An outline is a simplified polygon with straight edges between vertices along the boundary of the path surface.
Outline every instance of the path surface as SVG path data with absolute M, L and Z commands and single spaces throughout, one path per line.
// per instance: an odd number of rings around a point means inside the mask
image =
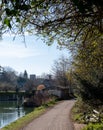
M 72 100 L 68 101 L 64 101 L 56 105 L 51 109 L 44 114 L 34 120 L 24 128 L 21 130 L 74 130 L 73 127 L 73 125 L 70 119 L 69 114 L 70 116 L 70 111 L 73 105 L 74 105 L 74 101 Z

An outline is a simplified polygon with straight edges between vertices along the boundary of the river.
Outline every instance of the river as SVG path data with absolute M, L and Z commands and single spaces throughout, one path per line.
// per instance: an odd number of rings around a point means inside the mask
M 9 124 L 14 121 L 27 114 L 33 110 L 34 109 L 21 107 L 18 108 L 17 102 L 13 101 L 0 101 L 0 128 L 1 128 Z

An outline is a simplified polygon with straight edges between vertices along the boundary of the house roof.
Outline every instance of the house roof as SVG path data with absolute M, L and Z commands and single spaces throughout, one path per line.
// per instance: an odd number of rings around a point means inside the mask
M 41 90 L 45 89 L 45 85 L 42 84 L 37 86 L 37 90 Z

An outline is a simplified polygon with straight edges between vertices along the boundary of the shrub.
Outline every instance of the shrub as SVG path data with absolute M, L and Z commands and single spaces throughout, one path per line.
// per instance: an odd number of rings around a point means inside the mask
M 103 124 L 101 124 L 97 123 L 99 124 L 89 124 L 84 128 L 82 129 L 85 130 L 103 130 Z

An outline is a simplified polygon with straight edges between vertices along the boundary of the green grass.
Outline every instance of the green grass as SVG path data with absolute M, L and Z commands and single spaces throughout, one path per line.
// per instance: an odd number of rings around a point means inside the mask
M 47 109 L 48 108 L 54 105 L 56 102 L 57 101 L 53 100 L 49 102 L 35 109 L 33 109 L 35 110 L 30 113 L 24 116 L 10 124 L 2 128 L 1 130 L 19 130 L 24 127 L 34 119 L 38 117 L 46 111 Z
M 81 130 L 103 130 L 103 121 L 99 123 L 93 123 L 87 122 L 84 120 L 84 111 L 88 117 L 89 115 L 90 117 L 91 112 L 90 114 L 91 110 L 95 109 L 93 107 L 88 105 L 88 104 L 85 103 L 80 100 L 78 100 L 75 104 L 73 108 L 72 109 L 72 120 L 75 122 L 85 124 L 86 123 L 86 127 Z M 102 119 L 102 115 L 101 113 L 101 117 Z
M 83 123 L 84 123 L 83 120 L 83 112 L 85 111 L 82 110 L 81 103 L 80 101 L 77 101 L 73 107 L 71 113 L 72 111 L 72 118 L 74 122 Z M 84 110 L 85 110 L 85 109 L 84 108 Z
M 95 123 L 97 124 L 89 124 L 84 128 L 82 129 L 85 130 L 103 130 L 103 124 Z

